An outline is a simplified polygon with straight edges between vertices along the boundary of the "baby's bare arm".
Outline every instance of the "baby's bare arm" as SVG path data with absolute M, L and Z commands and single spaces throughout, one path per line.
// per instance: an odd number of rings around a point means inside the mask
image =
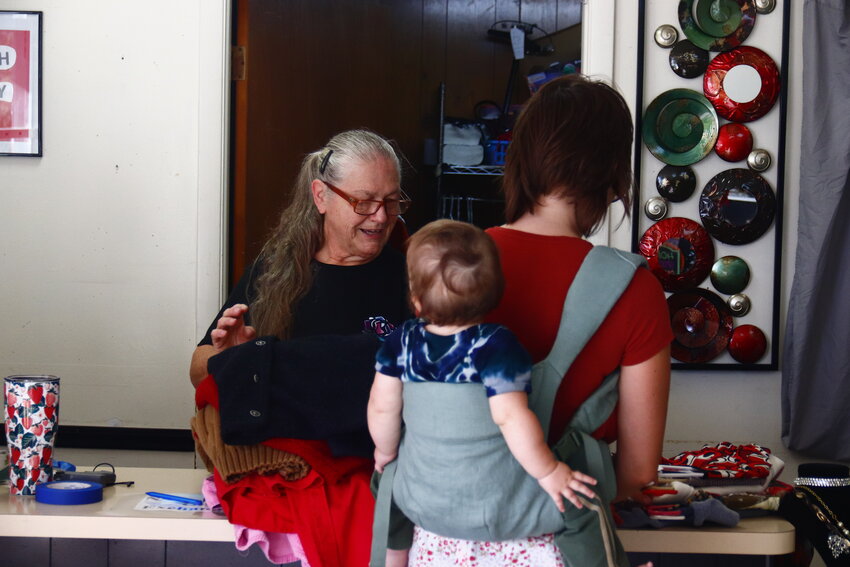
M 510 392 L 489 397 L 491 413 L 495 423 L 499 426 L 509 448 L 516 459 L 531 476 L 538 480 L 541 486 L 552 498 L 559 510 L 564 511 L 562 496 L 579 508 L 583 507 L 576 493 L 580 493 L 590 498 L 595 498 L 595 494 L 587 485 L 596 485 L 596 480 L 585 474 L 571 469 L 565 464 L 557 460 L 545 441 L 541 425 L 534 414 L 528 407 L 527 395 L 523 392 Z
M 399 378 L 391 377 L 380 373 L 376 373 L 370 394 L 367 410 L 368 427 L 376 447 L 375 451 L 376 471 L 383 472 L 384 466 L 396 458 L 400 439 L 401 427 L 402 393 L 402 383 Z

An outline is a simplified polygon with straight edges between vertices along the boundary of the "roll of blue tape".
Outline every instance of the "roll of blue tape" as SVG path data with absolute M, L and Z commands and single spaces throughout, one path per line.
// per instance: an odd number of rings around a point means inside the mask
M 103 487 L 100 483 L 77 481 L 55 481 L 36 485 L 36 501 L 47 504 L 60 505 L 75 505 L 88 504 L 98 502 L 103 499 Z

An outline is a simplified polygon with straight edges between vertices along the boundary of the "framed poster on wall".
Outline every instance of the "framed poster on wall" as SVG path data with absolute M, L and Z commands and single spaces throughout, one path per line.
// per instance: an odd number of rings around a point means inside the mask
M 711 370 L 747 369 L 774 370 L 778 368 L 778 347 L 787 79 L 789 0 L 639 0 L 635 174 L 637 185 L 632 238 L 634 250 L 644 256 L 665 290 L 674 336 L 671 350 L 673 368 Z
M 41 46 L 42 12 L 0 11 L 0 155 L 11 156 L 42 156 L 41 99 Z

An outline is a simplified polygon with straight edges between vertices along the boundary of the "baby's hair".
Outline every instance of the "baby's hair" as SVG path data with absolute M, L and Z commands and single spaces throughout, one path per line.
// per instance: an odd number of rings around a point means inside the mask
M 461 325 L 478 323 L 484 320 L 485 315 L 496 307 L 502 295 L 504 284 L 497 248 L 491 238 L 479 228 L 471 224 L 444 219 L 429 223 L 416 232 L 408 241 L 407 252 L 407 262 L 411 299 L 420 302 L 419 316 L 436 325 Z

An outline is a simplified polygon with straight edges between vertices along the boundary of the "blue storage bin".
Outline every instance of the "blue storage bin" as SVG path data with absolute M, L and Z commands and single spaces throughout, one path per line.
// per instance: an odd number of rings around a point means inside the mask
M 509 141 L 495 140 L 488 142 L 488 143 L 485 149 L 485 157 L 487 165 L 504 165 L 507 148 L 510 143 Z

